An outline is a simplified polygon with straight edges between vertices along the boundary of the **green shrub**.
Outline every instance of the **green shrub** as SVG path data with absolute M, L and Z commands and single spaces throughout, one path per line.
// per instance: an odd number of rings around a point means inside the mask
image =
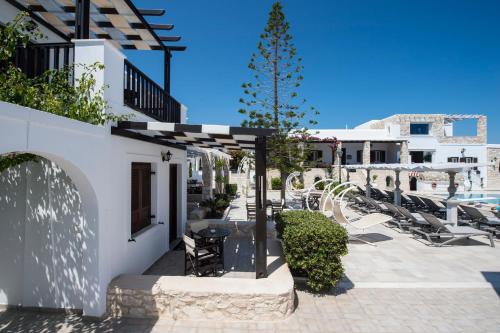
M 237 184 L 225 184 L 225 191 L 228 195 L 232 197 L 236 196 L 237 192 Z
M 325 290 L 337 284 L 342 277 L 344 272 L 341 260 L 341 257 L 347 254 L 347 248 L 348 236 L 346 230 L 341 226 L 332 222 L 322 214 L 318 212 L 300 211 L 288 211 L 277 215 L 277 231 L 282 235 L 283 241 L 283 249 L 286 260 L 293 273 L 307 277 L 307 285 L 314 291 L 318 291 Z
M 274 190 L 280 190 L 282 185 L 281 179 L 278 177 L 273 177 L 271 180 L 271 189 Z

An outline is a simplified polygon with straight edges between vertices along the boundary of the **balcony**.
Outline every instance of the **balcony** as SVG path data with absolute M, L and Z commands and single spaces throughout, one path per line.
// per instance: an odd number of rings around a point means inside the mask
M 140 70 L 125 59 L 124 62 L 124 103 L 129 107 L 150 117 L 162 122 L 181 123 L 181 104 L 167 93 L 157 84 L 148 77 Z
M 107 90 L 119 89 L 120 91 L 105 94 L 109 104 L 124 105 L 133 110 L 156 120 L 164 122 L 181 123 L 181 104 L 161 87 L 135 66 L 128 61 L 122 53 L 108 52 L 111 46 L 102 41 L 97 43 L 114 58 L 107 56 L 102 57 L 94 45 L 91 50 L 87 44 L 80 46 L 70 43 L 58 43 L 30 44 L 26 47 L 18 47 L 14 56 L 13 64 L 23 72 L 27 77 L 32 78 L 42 75 L 47 70 L 58 70 L 75 64 L 91 64 L 98 61 L 105 65 L 102 81 L 108 86 Z M 123 62 L 122 73 L 118 74 L 115 60 Z M 123 87 L 118 79 L 119 75 L 123 75 Z M 73 72 L 68 79 L 73 81 Z M 115 110 L 127 114 L 131 112 Z

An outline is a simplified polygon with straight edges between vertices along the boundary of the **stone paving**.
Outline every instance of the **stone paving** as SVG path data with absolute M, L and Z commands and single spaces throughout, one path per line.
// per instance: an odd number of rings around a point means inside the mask
M 97 322 L 85 321 L 78 315 L 55 313 L 41 313 L 11 310 L 0 312 L 0 332 L 201 332 L 205 333 L 216 332 L 293 332 L 419 332 L 426 333 L 465 332 L 500 333 L 500 242 L 496 239 L 496 248 L 488 247 L 486 239 L 476 238 L 465 241 L 458 245 L 440 248 L 431 247 L 421 241 L 383 226 L 367 229 L 367 237 L 376 242 L 377 247 L 352 242 L 349 246 L 350 254 L 343 259 L 347 275 L 340 288 L 326 294 L 314 295 L 298 287 L 296 312 L 285 320 L 272 322 L 184 321 L 106 318 Z

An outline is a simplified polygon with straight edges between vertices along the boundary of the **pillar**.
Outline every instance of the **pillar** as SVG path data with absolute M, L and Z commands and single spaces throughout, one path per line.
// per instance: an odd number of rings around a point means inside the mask
M 365 188 L 366 193 L 366 197 L 371 197 L 371 187 L 370 180 L 371 182 L 370 175 L 370 169 L 366 169 L 366 190 Z
M 165 48 L 164 55 L 164 89 L 166 93 L 170 95 L 170 87 L 171 67 L 171 54 L 170 50 L 166 49 Z
M 366 165 L 371 163 L 370 156 L 371 146 L 371 142 L 369 141 L 364 141 L 363 146 L 362 159 L 362 163 Z
M 75 24 L 75 39 L 90 39 L 90 0 L 76 0 Z
M 400 171 L 402 170 L 396 169 L 395 172 L 395 181 L 394 200 L 394 204 L 398 206 L 402 205 L 401 204 L 401 193 L 400 184 L 401 186 L 400 177 Z
M 457 189 L 455 185 L 455 180 L 456 172 L 454 171 L 448 171 L 449 181 L 449 185 L 448 189 L 449 195 L 446 204 L 447 223 L 448 222 L 456 226 L 458 225 L 457 207 L 459 202 L 458 201 L 450 200 L 455 194 L 457 190 Z
M 448 171 L 449 181 L 448 193 L 449 193 L 448 199 L 449 199 L 454 196 L 457 190 L 456 186 L 455 185 L 455 180 L 456 172 L 454 171 Z
M 400 162 L 401 164 L 405 164 L 409 163 L 409 157 L 408 142 L 406 141 L 402 141 L 400 145 Z
M 266 137 L 257 137 L 255 140 L 255 170 L 256 180 L 255 189 L 256 211 L 255 242 L 255 260 L 256 278 L 267 278 L 267 210 L 266 206 L 267 200 L 266 195 L 267 191 L 266 172 Z
M 202 179 L 203 183 L 202 192 L 202 200 L 206 200 L 212 197 L 213 195 L 212 183 L 213 173 L 211 160 L 209 155 L 207 154 L 203 154 L 201 159 L 202 167 Z

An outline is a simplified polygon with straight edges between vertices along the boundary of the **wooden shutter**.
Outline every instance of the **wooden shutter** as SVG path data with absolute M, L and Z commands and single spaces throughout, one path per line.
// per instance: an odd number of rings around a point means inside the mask
M 131 174 L 132 178 L 131 185 L 131 233 L 133 234 L 151 224 L 151 164 L 147 163 L 132 163 L 132 169 Z

